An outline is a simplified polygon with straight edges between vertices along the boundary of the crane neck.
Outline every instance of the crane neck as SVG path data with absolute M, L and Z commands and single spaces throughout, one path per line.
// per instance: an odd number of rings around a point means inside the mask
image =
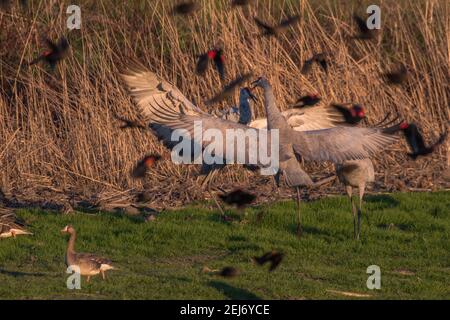
M 271 85 L 267 83 L 263 86 L 264 92 L 264 100 L 265 98 L 264 104 L 266 113 L 267 121 L 267 127 L 270 131 L 270 129 L 281 129 L 285 126 L 288 126 L 287 122 L 279 110 L 276 105 L 276 100 L 274 95 L 273 90 Z

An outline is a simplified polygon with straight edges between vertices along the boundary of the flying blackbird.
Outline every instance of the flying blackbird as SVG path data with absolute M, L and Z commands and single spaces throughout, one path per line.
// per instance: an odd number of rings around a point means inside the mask
M 257 25 L 261 30 L 262 28 L 262 35 L 265 36 L 276 36 L 287 29 L 290 26 L 298 22 L 300 18 L 298 14 L 294 16 L 290 16 L 286 19 L 282 20 L 280 24 L 273 26 L 271 26 L 263 22 L 259 19 L 256 17 L 254 17 L 254 20 Z
M 186 15 L 190 14 L 198 10 L 198 6 L 196 2 L 192 1 L 188 1 L 188 2 L 179 3 L 173 7 L 173 14 Z
M 235 89 L 239 87 L 246 81 L 251 77 L 251 73 L 247 73 L 246 75 L 240 76 L 225 86 L 223 90 L 212 98 L 207 101 L 206 100 L 206 105 L 211 105 L 219 102 L 226 98 L 231 96 L 234 93 Z
M 134 128 L 143 129 L 147 129 L 146 127 L 140 124 L 136 121 L 134 121 L 115 115 L 114 116 L 115 118 L 123 123 L 120 127 L 120 129 Z
M 207 69 L 209 64 L 209 60 L 213 60 L 217 70 L 222 81 L 225 77 L 225 60 L 224 58 L 222 49 L 212 49 L 203 54 L 198 56 L 197 64 L 196 66 L 196 70 L 197 74 L 202 75 L 206 72 Z
M 240 189 L 237 189 L 229 193 L 225 194 L 218 195 L 225 203 L 232 205 L 236 205 L 238 208 L 242 208 L 253 202 L 256 198 L 256 196 Z
M 2 8 L 6 10 L 8 10 L 10 6 L 11 2 L 11 0 L 0 0 L 0 8 Z M 20 4 L 22 8 L 26 8 L 28 4 L 27 2 L 29 1 L 25 0 L 20 0 Z
M 244 6 L 250 4 L 251 1 L 254 1 L 252 0 L 232 0 L 231 3 L 231 4 L 233 7 L 238 6 Z
M 403 65 L 400 65 L 398 69 L 399 70 L 394 70 L 384 74 L 385 77 L 388 84 L 397 85 L 401 84 L 407 80 L 409 75 L 409 73 L 407 67 Z
M 46 43 L 50 50 L 45 51 L 38 57 L 29 63 L 29 65 L 34 65 L 42 60 L 49 64 L 52 69 L 54 69 L 57 63 L 61 60 L 66 56 L 70 46 L 68 41 L 65 37 L 61 37 L 57 44 L 46 38 Z
M 447 135 L 447 131 L 442 134 L 439 138 L 437 142 L 436 142 L 430 146 L 425 146 L 424 140 L 421 133 L 417 127 L 414 123 L 408 123 L 404 122 L 399 126 L 403 132 L 405 137 L 408 144 L 412 150 L 412 153 L 408 153 L 408 156 L 415 160 L 417 157 L 431 154 L 436 148 L 446 140 Z
M 230 278 L 238 276 L 240 273 L 240 272 L 237 268 L 231 267 L 225 267 L 218 273 L 219 275 L 226 278 Z
M 333 107 L 342 114 L 345 120 L 345 123 L 350 124 L 356 124 L 366 117 L 364 108 L 361 105 L 355 104 L 350 108 L 347 108 L 341 105 L 337 104 L 332 104 L 331 106 Z
M 374 39 L 376 36 L 378 32 L 377 31 L 379 30 L 375 29 L 369 29 L 367 26 L 367 21 L 359 16 L 355 14 L 354 13 L 353 18 L 357 25 L 359 33 L 354 37 L 358 39 L 367 40 Z
M 254 257 L 254 261 L 259 265 L 263 265 L 267 262 L 270 262 L 270 266 L 269 271 L 272 271 L 276 269 L 283 259 L 284 258 L 284 254 L 276 251 L 270 251 L 272 252 L 268 252 L 260 257 Z
M 327 72 L 328 68 L 327 60 L 325 55 L 324 53 L 320 53 L 314 55 L 309 59 L 305 61 L 301 71 L 302 74 L 306 74 L 310 72 L 314 63 L 318 63 L 325 72 Z
M 133 178 L 143 178 L 145 175 L 148 169 L 155 165 L 156 162 L 161 159 L 161 156 L 156 154 L 152 154 L 146 156 L 136 164 L 136 165 L 133 169 L 131 174 Z
M 310 94 L 303 96 L 296 101 L 291 107 L 296 108 L 300 108 L 306 106 L 312 106 L 316 104 L 321 101 L 321 98 L 316 94 Z

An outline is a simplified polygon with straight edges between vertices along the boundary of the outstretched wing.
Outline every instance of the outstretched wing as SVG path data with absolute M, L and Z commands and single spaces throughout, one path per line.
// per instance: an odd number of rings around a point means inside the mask
M 331 161 L 339 164 L 345 160 L 352 160 L 368 158 L 375 155 L 375 154 L 391 144 L 399 138 L 387 133 L 387 129 L 375 128 L 343 127 L 332 128 L 312 131 L 294 132 L 293 137 L 293 147 L 295 152 L 307 160 L 326 161 Z
M 258 27 L 259 27 L 265 31 L 266 32 L 273 32 L 273 27 L 269 26 L 269 25 L 261 21 L 261 20 L 256 17 L 254 17 L 254 20 Z
M 219 150 L 214 150 L 216 156 L 226 158 L 227 134 L 227 129 L 236 130 L 240 129 L 242 133 L 251 135 L 256 134 L 258 142 L 260 136 L 259 131 L 244 125 L 230 121 L 218 118 L 202 111 L 198 107 L 194 105 L 176 88 L 160 78 L 154 73 L 149 71 L 142 67 L 132 67 L 124 72 L 122 76 L 134 101 L 138 105 L 141 112 L 149 122 L 151 127 L 159 138 L 162 139 L 166 146 L 173 147 L 174 143 L 172 136 L 173 131 L 179 129 L 184 129 L 185 134 L 180 133 L 191 140 L 194 138 L 194 126 L 201 124 L 201 132 L 204 134 L 207 129 L 214 129 L 221 132 L 223 139 L 223 149 Z M 230 154 L 236 159 L 237 153 L 245 153 L 245 159 L 248 160 L 249 155 L 258 154 L 258 144 L 249 143 L 249 139 L 245 139 L 245 148 L 238 149 L 234 143 L 234 154 Z M 205 139 L 202 142 L 203 149 L 211 142 Z M 268 145 L 270 146 L 270 134 L 267 140 Z
M 336 127 L 339 122 L 344 122 L 344 118 L 341 113 L 338 112 L 333 108 L 329 106 L 309 106 L 311 107 L 294 108 L 283 111 L 282 114 L 286 119 L 289 125 L 296 131 L 302 131 L 317 130 Z M 267 122 L 266 117 L 252 121 L 249 126 L 262 129 L 267 128 Z

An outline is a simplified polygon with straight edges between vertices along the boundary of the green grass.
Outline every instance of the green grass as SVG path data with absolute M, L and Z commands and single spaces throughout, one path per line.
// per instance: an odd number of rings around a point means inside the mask
M 362 221 L 362 240 L 358 242 L 352 239 L 353 226 L 348 201 L 345 197 L 335 197 L 302 204 L 304 228 L 304 236 L 299 240 L 295 235 L 295 204 L 291 201 L 248 209 L 247 223 L 225 223 L 220 221 L 218 212 L 201 205 L 188 207 L 182 210 L 163 212 L 155 222 L 144 223 L 138 218 L 103 213 L 97 214 L 79 213 L 70 217 L 46 212 L 21 210 L 17 213 L 29 222 L 35 236 L 0 240 L 0 298 L 13 299 L 230 299 L 341 299 L 346 297 L 327 291 L 334 290 L 370 294 L 372 299 L 450 299 L 450 243 L 449 239 L 450 221 L 450 192 L 437 192 L 367 196 L 366 209 L 370 216 L 370 227 L 364 217 Z M 110 271 L 107 281 L 95 276 L 88 284 L 83 277 L 81 290 L 68 290 L 65 285 L 66 279 L 64 257 L 67 238 L 58 231 L 70 222 L 78 231 L 77 251 L 102 254 L 112 259 L 120 270 Z M 274 272 L 268 273 L 267 268 L 254 265 L 250 258 L 273 249 L 285 252 L 285 259 Z M 205 266 L 215 270 L 229 265 L 239 268 L 242 273 L 238 278 L 228 279 L 199 272 Z M 366 286 L 367 277 L 366 268 L 373 263 L 381 267 L 381 290 L 369 290 Z M 260 211 L 265 212 L 260 223 L 256 217 Z

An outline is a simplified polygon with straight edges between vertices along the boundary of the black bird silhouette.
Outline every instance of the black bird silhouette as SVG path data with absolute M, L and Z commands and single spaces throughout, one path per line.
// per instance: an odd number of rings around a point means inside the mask
M 46 43 L 49 49 L 49 50 L 45 51 L 38 57 L 29 63 L 29 65 L 33 65 L 41 61 L 44 61 L 49 64 L 52 69 L 54 69 L 57 63 L 65 57 L 70 47 L 68 40 L 64 37 L 61 37 L 57 43 L 55 43 L 48 39 L 46 39 Z
M 331 106 L 335 108 L 337 110 L 343 115 L 345 122 L 345 123 L 354 125 L 355 124 L 359 123 L 360 121 L 366 117 L 364 108 L 361 105 L 355 104 L 350 108 L 346 108 L 345 106 L 337 104 L 332 104 Z
M 378 31 L 377 29 L 369 29 L 367 26 L 367 21 L 364 19 L 355 14 L 354 13 L 353 18 L 357 25 L 359 33 L 355 36 L 355 38 L 364 40 L 368 40 L 376 38 Z
M 316 104 L 321 101 L 321 98 L 316 94 L 309 94 L 299 98 L 295 103 L 290 106 L 293 108 L 300 108 L 306 106 L 312 106 Z
M 202 75 L 206 72 L 207 69 L 209 64 L 209 60 L 213 60 L 215 64 L 217 70 L 222 81 L 225 77 L 225 61 L 222 49 L 218 48 L 220 49 L 214 49 L 210 50 L 203 54 L 198 56 L 198 62 L 197 60 L 196 70 L 197 74 Z
M 10 6 L 11 2 L 10 0 L 0 0 L 0 7 L 1 7 L 6 10 L 8 10 Z M 26 8 L 27 6 L 27 0 L 20 0 L 20 5 L 23 7 L 21 8 Z
M 161 159 L 161 156 L 157 154 L 151 154 L 146 156 L 141 160 L 139 161 L 133 169 L 131 175 L 134 178 L 141 178 L 145 177 L 145 175 L 149 168 L 153 167 L 157 161 Z
M 115 115 L 114 116 L 115 118 L 123 123 L 120 127 L 120 129 L 135 128 L 142 129 L 146 129 L 148 128 L 141 124 L 136 121 L 134 121 Z
M 240 189 L 237 189 L 229 193 L 225 194 L 218 195 L 225 203 L 232 205 L 236 205 L 239 208 L 243 208 L 248 205 L 252 203 L 256 198 L 256 196 Z
M 409 75 L 408 68 L 404 65 L 400 65 L 397 70 L 394 70 L 390 72 L 384 74 L 385 77 L 388 84 L 398 85 L 403 83 L 407 80 Z
M 287 29 L 290 26 L 298 22 L 300 18 L 298 14 L 294 16 L 290 16 L 286 19 L 282 20 L 280 24 L 273 26 L 271 26 L 263 22 L 259 19 L 256 17 L 254 17 L 254 20 L 258 27 L 262 29 L 262 35 L 265 36 L 276 36 Z
M 10 5 L 10 0 L 0 0 L 0 7 L 5 10 L 8 10 Z
M 211 105 L 219 102 L 226 98 L 231 96 L 238 87 L 239 87 L 253 75 L 251 73 L 247 73 L 246 75 L 240 76 L 225 86 L 223 90 L 212 98 L 206 101 L 206 105 Z
M 447 136 L 447 131 L 444 132 L 435 143 L 427 147 L 425 144 L 423 137 L 418 128 L 414 123 L 408 123 L 404 122 L 400 124 L 400 128 L 403 132 L 405 137 L 408 144 L 412 150 L 412 153 L 408 153 L 408 156 L 415 160 L 420 156 L 425 156 L 430 154 L 441 144 L 446 140 Z
M 254 1 L 252 0 L 232 0 L 231 3 L 231 4 L 233 7 L 238 6 L 244 6 L 250 4 L 251 1 Z
M 194 12 L 198 9 L 198 6 L 196 2 L 192 1 L 188 1 L 188 2 L 179 3 L 173 7 L 173 14 L 186 15 L 190 14 Z
M 302 74 L 306 74 L 310 72 L 314 63 L 318 63 L 326 73 L 328 70 L 328 65 L 327 61 L 326 56 L 324 53 L 320 53 L 314 55 L 309 59 L 305 61 L 301 71 Z
M 283 259 L 284 258 L 284 254 L 276 251 L 272 251 L 266 253 L 260 257 L 254 257 L 254 261 L 259 265 L 263 265 L 267 262 L 270 262 L 271 266 L 270 265 L 269 271 L 272 271 L 276 269 Z
M 240 273 L 240 272 L 237 268 L 231 267 L 225 267 L 218 273 L 219 275 L 226 278 L 230 278 L 238 276 Z

